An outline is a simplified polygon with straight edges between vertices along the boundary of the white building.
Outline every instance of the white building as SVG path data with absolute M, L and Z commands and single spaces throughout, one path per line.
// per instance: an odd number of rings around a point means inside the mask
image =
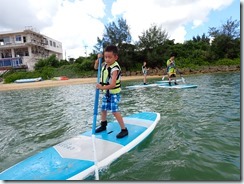
M 58 59 L 63 59 L 62 47 L 62 43 L 58 41 L 41 34 L 37 31 L 30 27 L 26 27 L 24 30 L 18 31 L 0 32 L 0 69 L 13 68 L 26 68 L 29 70 L 34 70 L 34 66 L 36 62 L 40 59 L 46 58 L 53 54 L 55 54 Z

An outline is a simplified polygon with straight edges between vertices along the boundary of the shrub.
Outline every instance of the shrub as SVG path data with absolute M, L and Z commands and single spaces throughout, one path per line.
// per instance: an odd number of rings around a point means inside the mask
M 219 65 L 224 65 L 228 66 L 233 65 L 240 65 L 240 58 L 232 59 L 234 60 L 226 58 L 225 59 L 221 59 L 215 62 L 214 64 L 218 66 Z
M 55 68 L 46 66 L 37 71 L 40 72 L 40 76 L 44 79 L 50 79 L 54 77 L 54 74 Z
M 13 73 L 8 75 L 4 77 L 4 82 L 7 83 L 11 83 L 16 81 L 14 80 L 23 79 L 36 78 L 41 76 L 42 75 L 38 72 L 15 72 Z

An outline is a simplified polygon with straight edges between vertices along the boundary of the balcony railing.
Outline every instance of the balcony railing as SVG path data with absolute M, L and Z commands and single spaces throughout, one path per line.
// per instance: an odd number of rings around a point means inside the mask
M 22 58 L 21 57 L 17 57 L 15 58 L 4 58 L 0 59 L 0 66 L 1 68 L 5 67 L 9 68 L 7 67 L 16 68 L 22 68 L 23 66 Z

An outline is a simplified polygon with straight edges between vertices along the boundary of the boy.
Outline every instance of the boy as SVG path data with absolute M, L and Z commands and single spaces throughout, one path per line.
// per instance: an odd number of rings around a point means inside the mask
M 144 62 L 142 68 L 142 72 L 144 76 L 143 82 L 145 86 L 146 84 L 147 86 L 146 79 L 147 75 L 147 71 L 150 69 L 148 67 L 147 69 L 146 62 Z
M 104 55 L 105 64 L 102 68 L 101 73 L 101 78 L 102 82 L 101 83 L 96 85 L 97 88 L 101 90 L 105 93 L 102 99 L 102 103 L 101 122 L 101 126 L 95 130 L 96 133 L 107 130 L 106 129 L 107 123 L 107 110 L 111 110 L 114 116 L 119 123 L 121 130 L 121 132 L 115 137 L 120 138 L 122 138 L 128 135 L 128 131 L 126 127 L 125 126 L 123 119 L 119 111 L 118 104 L 120 100 L 120 95 L 121 87 L 120 82 L 121 74 L 121 70 L 119 65 L 116 60 L 118 59 L 118 50 L 116 46 L 108 46 L 105 48 Z
M 173 53 L 170 55 L 170 58 L 167 62 L 167 71 L 169 80 L 169 84 L 171 87 L 171 81 L 174 77 L 175 83 L 175 85 L 179 85 L 176 83 L 176 71 L 175 62 L 174 60 L 176 55 Z

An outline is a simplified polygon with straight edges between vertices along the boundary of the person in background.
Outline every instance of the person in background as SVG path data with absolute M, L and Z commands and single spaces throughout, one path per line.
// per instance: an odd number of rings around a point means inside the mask
M 143 81 L 144 85 L 147 85 L 146 81 L 147 73 L 149 69 L 150 68 L 147 68 L 146 64 L 148 63 L 144 62 L 142 68 L 142 73 L 144 77 Z
M 116 46 L 111 45 L 106 47 L 104 53 L 104 57 L 105 63 L 102 68 L 101 73 L 101 83 L 96 85 L 97 89 L 103 90 L 104 94 L 102 101 L 101 122 L 101 126 L 96 129 L 95 132 L 98 133 L 106 130 L 107 122 L 107 111 L 109 110 L 111 111 L 118 122 L 120 126 L 121 130 L 116 136 L 118 138 L 122 138 L 128 135 L 128 131 L 126 127 L 125 126 L 123 119 L 119 110 L 118 104 L 120 100 L 121 83 L 121 69 L 117 61 L 118 57 L 118 50 Z
M 169 84 L 171 87 L 171 80 L 175 79 L 173 80 L 175 80 L 175 85 L 178 85 L 176 81 L 176 72 L 175 59 L 176 55 L 177 54 L 173 53 L 170 55 L 170 59 L 167 60 L 167 72 L 169 80 Z

